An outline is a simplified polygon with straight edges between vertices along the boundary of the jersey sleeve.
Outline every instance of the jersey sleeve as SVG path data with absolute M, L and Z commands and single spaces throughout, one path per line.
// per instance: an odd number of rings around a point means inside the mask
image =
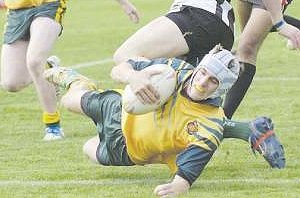
M 133 68 L 133 69 L 138 71 L 143 70 L 143 69 L 152 65 L 159 64 L 166 64 L 168 63 L 168 59 L 164 58 L 157 58 L 159 59 L 147 60 L 143 60 L 139 61 L 139 60 L 130 59 L 127 61 Z
M 195 145 L 191 145 L 183 151 L 177 156 L 176 163 L 178 169 L 177 170 L 176 175 L 177 175 L 183 178 L 188 181 L 190 185 L 192 185 L 194 181 L 198 178 L 204 169 L 207 164 L 213 156 L 214 150 L 212 151 L 206 150 L 202 148 Z
M 173 68 L 176 71 L 183 70 L 190 71 L 188 70 L 192 70 L 195 68 L 190 64 L 188 63 L 183 60 L 176 58 L 155 58 L 157 59 L 145 60 L 140 60 L 129 59 L 127 62 L 132 65 L 133 68 L 138 71 L 143 69 L 152 65 L 159 64 L 166 64 Z

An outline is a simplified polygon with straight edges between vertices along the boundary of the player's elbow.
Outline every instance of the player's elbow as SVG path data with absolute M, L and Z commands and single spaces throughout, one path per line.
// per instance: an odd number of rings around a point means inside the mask
M 117 49 L 113 56 L 114 63 L 117 65 L 129 59 L 128 58 L 126 55 L 125 56 L 123 50 L 119 48 L 120 49 Z

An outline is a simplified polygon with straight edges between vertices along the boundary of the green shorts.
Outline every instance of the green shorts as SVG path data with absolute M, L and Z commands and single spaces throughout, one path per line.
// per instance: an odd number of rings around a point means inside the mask
M 3 42 L 5 44 L 10 44 L 16 41 L 17 40 L 24 40 L 28 41 L 30 38 L 30 27 L 33 20 L 38 17 L 48 17 L 53 19 L 59 23 L 61 24 L 63 15 L 64 15 L 66 8 L 65 4 L 59 1 L 55 2 L 53 2 L 42 4 L 41 6 L 29 8 L 19 9 L 13 10 L 9 10 L 7 16 L 7 22 L 5 28 Z
M 95 91 L 88 92 L 83 95 L 81 99 L 81 107 L 83 111 L 86 115 L 92 119 L 96 126 L 97 130 L 100 140 L 97 150 L 96 156 L 99 163 L 103 165 L 126 166 L 130 166 L 135 164 L 130 160 L 127 151 L 126 142 L 122 132 L 121 125 L 122 103 L 120 94 L 112 90 L 108 90 L 103 92 Z

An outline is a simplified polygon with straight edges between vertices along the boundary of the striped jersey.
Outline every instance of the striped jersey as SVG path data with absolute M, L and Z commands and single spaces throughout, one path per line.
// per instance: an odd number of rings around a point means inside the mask
M 175 59 L 156 59 L 152 61 L 139 61 L 141 62 L 130 61 L 135 70 L 140 70 L 150 65 L 157 63 L 169 64 L 176 71 L 177 79 L 176 91 L 162 107 L 153 112 L 141 115 L 131 115 L 122 110 L 122 130 L 126 139 L 127 151 L 132 161 L 136 164 L 141 165 L 153 163 L 158 163 L 167 164 L 174 173 L 177 169 L 176 161 L 176 156 L 190 146 L 194 145 L 210 151 L 216 150 L 223 137 L 223 124 L 225 116 L 223 110 L 220 106 L 221 102 L 221 98 L 211 99 L 201 102 L 196 102 L 189 99 L 183 91 L 183 86 L 189 79 L 193 70 L 193 66 L 181 60 Z

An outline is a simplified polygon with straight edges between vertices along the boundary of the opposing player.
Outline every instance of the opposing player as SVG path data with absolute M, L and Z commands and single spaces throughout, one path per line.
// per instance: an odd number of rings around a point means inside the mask
M 116 51 L 114 55 L 114 60 L 116 64 L 123 62 L 131 58 L 140 57 L 145 57 L 150 59 L 161 57 L 180 57 L 195 66 L 210 49 L 216 44 L 221 43 L 229 51 L 232 47 L 234 39 L 234 16 L 232 6 L 225 0 L 175 0 L 168 14 L 155 19 L 137 31 L 122 44 Z M 281 10 L 282 6 L 279 0 L 238 0 L 238 9 L 242 27 L 244 27 L 248 21 L 246 28 L 243 28 L 243 32 L 239 44 L 238 53 L 242 62 L 243 70 L 238 81 L 226 98 L 224 109 L 227 116 L 231 118 L 241 101 L 251 83 L 256 70 L 255 66 L 257 52 L 262 42 L 274 25 L 279 34 L 291 40 L 293 47 L 300 48 L 300 31 L 295 27 L 285 22 Z M 289 1 L 283 1 L 282 2 L 289 3 Z
M 46 126 L 44 140 L 52 140 L 61 139 L 64 135 L 60 123 L 60 115 L 56 105 L 56 97 L 54 87 L 45 80 L 42 75 L 45 66 L 46 60 L 54 44 L 62 30 L 62 19 L 66 9 L 66 0 L 6 0 L 5 3 L 8 9 L 7 20 L 3 41 L 1 59 L 1 83 L 4 89 L 11 92 L 16 92 L 21 90 L 33 82 L 35 86 L 43 111 L 43 121 Z M 124 10 L 135 23 L 139 18 L 135 7 L 126 0 L 118 0 Z
M 224 127 L 230 134 L 237 133 L 244 135 L 240 137 L 246 141 L 250 140 L 252 147 L 263 154 L 272 167 L 283 168 L 285 164 L 283 149 L 273 133 L 273 125 L 270 119 L 262 117 L 254 120 L 249 123 L 243 123 L 226 120 L 223 110 L 220 106 L 221 97 L 236 81 L 239 71 L 239 66 L 234 57 L 229 51 L 217 47 L 206 55 L 196 68 L 180 59 L 159 59 L 139 61 L 133 60 L 119 64 L 112 70 L 111 75 L 114 80 L 130 85 L 143 103 L 156 103 L 159 99 L 159 95 L 149 82 L 150 76 L 159 73 L 154 71 L 148 72 L 142 69 L 157 64 L 166 64 L 170 66 L 176 71 L 177 81 L 177 86 L 176 90 L 166 103 L 156 111 L 141 115 L 128 114 L 122 110 L 122 99 L 121 90 L 99 90 L 94 82 L 71 69 L 55 67 L 46 71 L 45 76 L 49 82 L 64 88 L 68 91 L 62 98 L 62 104 L 72 111 L 82 113 L 91 118 L 96 126 L 99 135 L 87 141 L 83 148 L 85 154 L 94 161 L 107 166 L 123 166 L 142 165 L 156 163 L 166 164 L 174 174 L 173 180 L 169 183 L 158 185 L 154 191 L 157 196 L 166 197 L 186 192 L 201 173 L 222 141 Z M 147 86 L 138 86 L 142 84 L 147 84 Z
M 238 0 L 237 8 L 240 21 L 240 25 L 242 32 L 238 45 L 237 53 L 243 69 L 237 82 L 229 92 L 226 97 L 224 105 L 224 110 L 227 117 L 231 118 L 238 107 L 251 84 L 256 71 L 256 60 L 260 47 L 267 36 L 273 25 L 273 30 L 276 30 L 279 34 L 284 36 L 290 40 L 292 44 L 291 48 L 300 49 L 300 38 L 299 21 L 296 20 L 288 16 L 283 17 L 282 11 L 291 3 L 291 0 L 283 0 L 281 5 L 279 0 L 269 1 L 272 3 L 268 3 L 269 0 Z
M 150 59 L 162 57 L 179 57 L 184 58 L 188 62 L 196 66 L 203 57 L 206 54 L 216 45 L 220 43 L 224 48 L 230 50 L 232 47 L 234 39 L 234 15 L 232 7 L 229 2 L 216 0 L 175 0 L 171 6 L 170 10 L 165 16 L 161 16 L 155 19 L 140 29 L 127 39 L 116 51 L 114 55 L 114 60 L 116 64 L 118 64 L 131 58 L 142 57 Z

